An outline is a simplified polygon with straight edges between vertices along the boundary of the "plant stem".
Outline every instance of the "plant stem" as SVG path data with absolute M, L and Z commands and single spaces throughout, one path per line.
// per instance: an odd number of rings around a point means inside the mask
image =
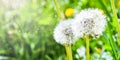
M 114 1 L 115 0 L 111 0 L 111 5 L 113 13 L 114 18 L 113 21 L 116 26 L 118 34 L 118 44 L 120 47 L 120 42 L 119 44 L 120 40 L 120 27 L 117 15 L 115 6 Z M 113 50 L 113 51 L 115 55 L 115 59 L 118 60 L 118 57 L 116 49 L 113 47 L 116 47 L 113 45 L 114 41 L 111 41 L 112 47 L 113 48 L 114 48 Z M 112 36 L 111 35 L 111 37 L 112 37 Z
M 114 18 L 113 21 L 116 26 L 118 34 L 118 42 L 120 42 L 120 38 L 119 40 L 120 36 L 120 27 L 117 15 L 115 6 L 114 1 L 115 0 L 111 0 L 111 5 L 113 13 Z M 120 45 L 120 44 L 119 43 L 119 45 Z
M 89 36 L 85 36 L 86 44 L 86 60 L 90 60 L 89 57 L 90 59 L 90 54 L 89 43 L 90 45 L 89 41 L 89 39 L 90 41 Z
M 115 60 L 118 60 L 118 55 L 116 50 L 117 50 L 115 47 L 114 39 L 113 39 L 112 35 L 112 31 L 110 30 L 111 28 L 110 27 L 110 23 L 108 21 L 108 34 L 110 38 L 108 39 L 113 52 L 114 56 L 115 56 Z
M 56 0 L 54 0 L 54 2 L 58 15 L 61 20 L 62 18 L 60 11 L 58 4 Z
M 114 41 L 113 40 L 109 40 L 111 46 L 115 57 L 115 60 L 118 60 L 118 55 L 115 48 L 115 44 L 113 44 Z
M 73 60 L 72 55 L 71 45 L 69 45 L 65 44 L 65 47 L 68 60 Z

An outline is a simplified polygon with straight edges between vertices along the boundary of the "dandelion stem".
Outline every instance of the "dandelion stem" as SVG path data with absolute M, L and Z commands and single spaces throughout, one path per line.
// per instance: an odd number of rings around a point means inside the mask
M 72 58 L 72 54 L 71 45 L 69 45 L 65 44 L 65 47 L 68 60 L 74 60 Z
M 89 39 L 90 41 L 89 36 L 85 36 L 86 44 L 86 60 L 90 60 L 89 57 L 90 59 L 90 54 L 89 43 Z
M 62 18 L 60 11 L 58 4 L 56 0 L 54 0 L 54 2 L 58 15 L 61 20 Z

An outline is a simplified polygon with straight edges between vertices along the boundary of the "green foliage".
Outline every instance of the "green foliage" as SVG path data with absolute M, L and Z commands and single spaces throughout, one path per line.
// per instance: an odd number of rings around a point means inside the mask
M 0 8 L 0 43 L 0 55 L 9 57 L 9 59 L 7 60 L 66 60 L 66 55 L 65 51 L 64 46 L 57 44 L 54 40 L 53 35 L 53 31 L 55 26 L 58 22 L 58 17 L 55 6 L 53 2 L 53 0 L 39 0 L 35 3 L 34 4 L 32 0 L 28 0 L 24 6 L 17 9 L 13 9 L 3 8 L 5 9 Z M 113 15 L 110 2 L 109 0 L 57 0 L 61 11 L 61 13 L 65 14 L 64 13 L 67 8 L 74 8 L 76 11 L 77 14 L 80 10 L 87 8 L 98 8 L 104 11 L 104 15 L 105 13 L 107 15 L 107 19 L 108 25 L 105 32 L 103 34 L 99 39 L 93 40 L 90 41 L 91 55 L 94 51 L 95 53 L 95 47 L 99 47 L 100 48 L 104 47 L 106 49 L 104 50 L 110 51 L 113 56 L 114 56 L 114 52 L 113 52 L 112 48 L 116 49 L 120 57 L 120 46 L 118 46 L 120 43 L 120 42 L 117 41 L 115 41 L 115 44 L 113 40 L 114 40 L 113 36 L 116 34 L 117 34 L 116 29 L 117 28 L 114 23 L 113 20 Z M 75 43 L 75 45 L 72 46 L 74 60 L 78 60 L 75 58 L 76 50 L 78 47 L 85 45 L 85 41 L 84 39 L 82 39 Z M 119 19 L 120 17 L 120 9 L 118 8 L 117 7 L 118 13 L 117 11 Z M 100 45 L 99 46 L 98 41 L 102 41 L 104 45 Z M 110 47 L 112 42 L 114 46 Z M 116 1 L 116 5 L 117 3 L 119 1 Z M 66 17 L 63 19 L 67 19 Z M 115 38 L 115 40 L 117 40 L 117 38 Z

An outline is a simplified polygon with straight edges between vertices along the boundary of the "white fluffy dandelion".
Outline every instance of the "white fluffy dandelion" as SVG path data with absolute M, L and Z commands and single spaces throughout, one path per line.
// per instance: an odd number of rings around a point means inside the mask
M 73 33 L 78 37 L 83 37 L 85 35 L 89 35 L 93 37 L 99 37 L 105 29 L 106 22 L 106 18 L 105 15 L 101 14 L 103 13 L 99 11 L 101 10 L 90 8 L 92 9 L 86 9 L 81 11 L 80 13 L 75 16 L 75 20 L 77 21 L 74 21 L 72 26 L 73 30 Z
M 72 24 L 70 24 L 74 21 L 72 19 L 68 19 L 70 20 L 61 21 L 56 27 L 54 31 L 54 38 L 56 42 L 62 44 L 62 45 L 65 44 L 70 44 L 70 45 L 76 42 L 77 40 L 78 39 L 74 36 L 73 31 L 71 27 Z
M 86 52 L 86 50 L 84 46 L 82 46 L 78 48 L 77 51 L 79 57 L 81 58 L 85 58 Z
M 101 58 L 107 60 L 113 60 L 113 58 L 110 53 L 111 52 L 103 52 Z

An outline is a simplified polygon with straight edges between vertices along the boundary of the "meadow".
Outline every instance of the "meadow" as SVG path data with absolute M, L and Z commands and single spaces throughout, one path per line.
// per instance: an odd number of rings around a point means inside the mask
M 120 0 L 0 0 L 0 60 L 120 60 Z

